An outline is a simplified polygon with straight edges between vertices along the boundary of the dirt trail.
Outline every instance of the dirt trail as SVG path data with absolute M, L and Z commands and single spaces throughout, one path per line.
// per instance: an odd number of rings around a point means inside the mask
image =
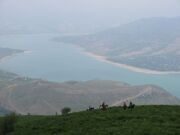
M 7 87 L 8 91 L 7 101 L 9 106 L 11 110 L 15 111 L 21 114 L 26 114 L 20 110 L 19 109 L 19 108 L 15 106 L 12 100 L 12 93 L 14 89 L 17 85 L 18 84 L 14 84 L 10 85 Z
M 144 95 L 145 94 L 152 91 L 152 89 L 153 88 L 149 87 L 147 88 L 141 92 L 134 96 L 129 97 L 121 100 L 119 101 L 117 101 L 110 106 L 117 106 L 123 104 L 123 102 L 128 101 L 130 101 Z

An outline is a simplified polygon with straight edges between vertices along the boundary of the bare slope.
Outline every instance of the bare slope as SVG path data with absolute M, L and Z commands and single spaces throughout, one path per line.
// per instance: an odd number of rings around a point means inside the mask
M 47 81 L 36 79 L 22 78 L 12 74 L 6 73 L 8 77 L 3 77 L 0 82 L 1 83 L 0 92 L 0 100 L 1 106 L 9 110 L 15 111 L 23 114 L 27 114 L 29 112 L 33 114 L 55 114 L 55 112 L 60 112 L 61 109 L 66 106 L 71 107 L 73 111 L 77 111 L 86 109 L 89 105 L 93 106 L 98 107 L 101 102 L 104 101 L 110 105 L 121 105 L 122 101 L 131 100 L 137 104 L 180 104 L 180 100 L 170 94 L 161 88 L 156 86 L 151 85 L 137 86 L 133 86 L 123 83 L 115 81 L 101 80 L 95 80 L 83 82 L 72 81 L 60 83 L 49 82 Z

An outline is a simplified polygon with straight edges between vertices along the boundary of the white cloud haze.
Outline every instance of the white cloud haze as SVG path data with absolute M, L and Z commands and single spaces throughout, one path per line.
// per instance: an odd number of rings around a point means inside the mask
M 78 28 L 82 27 L 82 30 L 87 31 L 90 29 L 102 29 L 113 26 L 132 21 L 140 18 L 157 17 L 161 16 L 165 17 L 169 17 L 180 16 L 180 0 L 0 0 L 0 22 L 1 26 L 4 25 L 35 25 L 37 26 L 42 24 L 46 26 L 51 25 L 55 26 L 61 29 L 62 26 L 72 29 Z

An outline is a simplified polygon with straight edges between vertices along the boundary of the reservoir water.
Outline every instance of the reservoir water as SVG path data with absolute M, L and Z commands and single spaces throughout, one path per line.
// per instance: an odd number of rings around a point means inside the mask
M 82 49 L 78 48 L 74 45 L 67 44 L 59 42 L 56 42 L 52 40 L 55 36 L 56 37 L 60 36 L 56 34 L 37 34 L 35 35 L 6 35 L 0 36 L 0 47 L 5 47 L 17 49 L 22 49 L 28 51 L 25 53 L 21 53 L 0 61 L 0 69 L 16 73 L 20 75 L 35 78 L 40 78 L 52 81 L 57 81 L 59 82 L 71 80 L 83 80 L 81 81 L 88 80 L 96 79 L 109 80 L 117 80 L 128 83 L 134 85 L 151 84 L 155 84 L 164 88 L 175 96 L 180 97 L 180 74 L 159 75 L 155 75 L 140 73 L 138 73 L 106 63 L 97 60 L 91 57 L 84 54 Z

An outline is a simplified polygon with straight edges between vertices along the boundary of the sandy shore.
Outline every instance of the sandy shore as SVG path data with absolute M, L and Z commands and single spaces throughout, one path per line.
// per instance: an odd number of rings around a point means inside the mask
M 13 54 L 10 55 L 6 56 L 5 56 L 1 58 L 0 57 L 0 62 L 2 62 L 15 56 L 16 54 L 17 53 Z
M 94 58 L 99 61 L 111 64 L 118 67 L 130 70 L 131 71 L 140 73 L 149 74 L 161 75 L 174 74 L 180 74 L 180 72 L 172 71 L 166 71 L 168 72 L 164 71 L 165 72 L 161 71 L 158 71 L 146 69 L 135 67 L 124 64 L 122 64 L 114 62 L 107 60 L 107 58 L 103 56 L 98 55 L 88 52 L 84 51 L 83 53 L 86 55 L 87 55 Z
M 33 51 L 26 50 L 22 52 L 25 54 L 33 53 L 31 52 Z

